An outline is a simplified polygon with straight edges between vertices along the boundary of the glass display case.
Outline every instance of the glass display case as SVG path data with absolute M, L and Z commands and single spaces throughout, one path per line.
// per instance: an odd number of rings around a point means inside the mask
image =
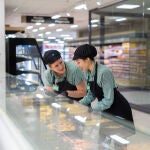
M 7 73 L 14 75 L 20 76 L 22 78 L 24 77 L 26 80 L 31 81 L 38 84 L 43 84 L 43 82 L 42 75 L 44 71 L 42 70 L 46 69 L 46 65 L 44 63 L 42 56 L 41 51 L 36 41 L 36 39 L 32 38 L 10 38 L 6 39 L 6 69 Z
M 121 0 L 108 6 L 103 6 L 89 10 L 89 43 L 95 45 L 95 44 L 99 45 L 102 50 L 104 54 L 104 64 L 111 68 L 118 85 L 126 87 L 137 88 L 137 87 L 146 89 L 150 87 L 150 76 L 149 71 L 150 61 L 150 46 L 149 25 L 150 21 L 149 0 L 134 0 L 136 1 L 128 0 Z M 132 6 L 136 6 L 133 9 Z
M 150 135 L 139 130 L 138 129 L 134 130 L 129 122 L 126 122 L 122 119 L 103 113 L 96 112 L 92 111 L 89 107 L 83 105 L 76 101 L 67 98 L 61 95 L 53 95 L 45 90 L 42 85 L 36 88 L 27 88 L 29 84 L 25 82 L 21 82 L 26 88 L 17 88 L 20 83 L 20 80 L 15 77 L 11 75 L 7 75 L 6 81 L 7 85 L 6 92 L 6 113 L 18 130 L 28 142 L 31 146 L 33 150 L 50 150 L 48 149 L 57 150 L 121 150 L 142 150 L 140 149 L 148 150 L 150 145 Z

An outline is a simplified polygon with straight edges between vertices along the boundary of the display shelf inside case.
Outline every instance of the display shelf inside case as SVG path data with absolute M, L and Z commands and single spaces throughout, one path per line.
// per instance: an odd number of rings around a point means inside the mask
M 35 39 L 33 38 L 9 38 L 7 39 L 6 40 L 6 69 L 7 73 L 14 75 L 26 75 L 27 80 L 39 82 L 39 84 L 43 84 L 42 74 L 43 72 L 41 68 L 45 68 L 46 70 L 46 66 L 44 63 L 41 53 L 41 51 Z

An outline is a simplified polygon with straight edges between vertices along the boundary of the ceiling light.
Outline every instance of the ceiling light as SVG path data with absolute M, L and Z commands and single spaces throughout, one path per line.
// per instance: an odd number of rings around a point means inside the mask
M 61 17 L 61 15 L 55 15 L 51 17 L 53 18 L 51 19 L 57 19 Z
M 32 29 L 33 27 L 34 26 L 29 26 L 25 29 Z
M 34 24 L 36 25 L 41 25 L 41 23 L 39 22 L 37 23 Z
M 147 8 L 147 10 L 150 10 L 150 8 Z
M 39 30 L 44 30 L 46 28 L 44 27 L 40 27 Z
M 128 19 L 126 18 L 121 18 L 114 20 L 118 22 L 120 21 L 124 21 Z
M 48 39 L 56 39 L 56 37 L 48 37 Z
M 100 7 L 101 3 L 101 0 L 97 0 L 96 4 L 97 2 L 97 6 L 98 4 Z
M 47 35 L 52 33 L 50 32 L 45 32 L 46 35 L 47 33 Z
M 39 36 L 43 36 L 43 34 L 41 33 L 39 34 L 37 35 Z
M 92 24 L 92 27 L 97 27 L 99 25 L 95 24 Z
M 79 26 L 77 25 L 72 25 L 69 27 L 73 28 L 77 28 Z
M 47 26 L 51 27 L 56 26 L 54 25 L 56 24 L 52 23 Z
M 70 13 L 66 13 L 66 14 L 68 17 L 71 16 Z
M 67 37 L 71 35 L 66 34 L 63 34 L 59 36 L 63 37 Z
M 37 32 L 39 30 L 37 29 L 33 29 L 32 32 Z
M 78 10 L 83 9 L 87 9 L 87 8 L 86 4 L 81 4 L 73 8 Z
M 63 30 L 64 29 L 60 28 L 55 30 L 57 31 L 58 32 L 59 32 Z
M 115 8 L 122 9 L 134 9 L 140 7 L 140 5 L 132 5 L 128 4 L 124 4 L 119 6 L 118 6 Z

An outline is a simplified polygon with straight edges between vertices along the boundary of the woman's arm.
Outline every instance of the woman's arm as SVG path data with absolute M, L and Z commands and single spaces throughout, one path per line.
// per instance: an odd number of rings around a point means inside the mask
M 114 100 L 114 78 L 111 72 L 112 71 L 106 70 L 105 70 L 102 75 L 101 80 L 102 85 L 101 85 L 103 90 L 104 98 L 100 100 L 99 101 L 97 104 L 92 106 L 93 110 L 100 111 L 106 110 L 106 109 L 110 108 Z
M 67 91 L 69 97 L 78 98 L 84 97 L 86 94 L 86 86 L 85 81 L 80 82 L 78 85 L 76 85 L 77 90 L 72 90 L 74 91 L 68 90 Z
M 79 101 L 81 102 L 81 103 L 85 105 L 89 105 L 95 98 L 92 93 L 91 91 L 88 91 L 87 95 Z

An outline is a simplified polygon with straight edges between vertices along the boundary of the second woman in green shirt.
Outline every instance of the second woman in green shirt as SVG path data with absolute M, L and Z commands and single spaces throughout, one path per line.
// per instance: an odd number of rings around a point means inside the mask
M 120 118 L 133 122 L 132 112 L 130 106 L 128 102 L 125 98 L 117 89 L 114 78 L 112 73 L 105 65 L 98 63 L 94 61 L 94 57 L 97 55 L 97 51 L 95 47 L 91 45 L 86 44 L 79 46 L 76 50 L 73 59 L 77 63 L 78 67 L 82 69 L 84 72 L 86 78 L 87 86 L 87 94 L 84 98 L 80 100 L 80 102 L 86 105 L 90 104 L 92 109 L 96 111 L 104 111 Z

